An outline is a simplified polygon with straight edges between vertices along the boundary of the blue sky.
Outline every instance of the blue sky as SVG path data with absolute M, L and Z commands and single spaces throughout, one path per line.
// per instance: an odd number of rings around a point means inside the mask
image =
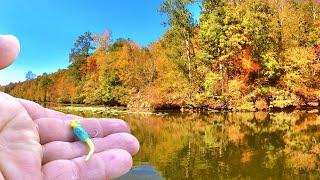
M 30 70 L 39 75 L 45 72 L 49 73 L 54 72 L 59 69 L 65 68 L 69 65 L 68 58 L 69 51 L 77 37 L 87 31 L 95 33 L 101 33 L 107 29 L 111 30 L 113 39 L 121 38 L 129 38 L 138 43 L 145 46 L 161 37 L 166 28 L 161 24 L 165 19 L 164 15 L 159 14 L 157 10 L 162 0 L 82 0 L 0 0 L 0 34 L 13 34 L 17 36 L 20 41 L 21 47 L 21 52 L 19 56 L 12 66 L 4 70 L 0 71 L 0 85 L 20 81 L 25 79 L 25 74 Z M 199 7 L 190 7 L 195 14 L 199 14 Z

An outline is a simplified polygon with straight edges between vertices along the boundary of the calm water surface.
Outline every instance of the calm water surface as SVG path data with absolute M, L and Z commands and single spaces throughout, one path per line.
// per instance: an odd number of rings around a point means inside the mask
M 316 112 L 311 113 L 299 111 L 288 113 L 281 112 L 277 113 L 258 112 L 254 113 L 223 113 L 201 114 L 182 113 L 170 114 L 165 116 L 153 115 L 121 114 L 115 116 L 127 121 L 131 126 L 133 134 L 139 139 L 141 146 L 139 153 L 134 158 L 134 165 L 131 171 L 119 179 L 214 179 L 320 179 L 320 113 Z M 87 117 L 105 117 L 102 113 L 72 112 Z

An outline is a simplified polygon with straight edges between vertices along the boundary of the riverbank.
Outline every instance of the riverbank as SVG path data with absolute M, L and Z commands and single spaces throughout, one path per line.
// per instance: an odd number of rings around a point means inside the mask
M 150 111 L 145 109 L 129 109 L 125 107 L 117 106 L 112 107 L 100 106 L 90 106 L 82 104 L 59 104 L 55 103 L 47 106 L 59 111 L 67 112 L 76 112 L 81 113 L 88 112 L 102 115 L 111 117 L 116 116 L 120 114 L 130 114 L 151 115 L 164 116 L 169 114 L 173 112 L 175 113 L 179 112 L 200 113 L 207 113 L 230 112 L 259 112 L 259 110 L 253 111 L 239 111 L 232 109 L 221 109 L 199 108 L 195 108 L 191 109 L 189 106 L 189 109 L 184 107 L 180 109 L 159 109 Z M 305 106 L 303 107 L 295 108 L 293 107 L 284 109 L 274 108 L 269 108 L 263 112 L 292 112 L 296 110 L 303 111 L 307 113 L 320 113 L 320 107 L 310 106 Z
M 123 107 L 109 107 L 95 106 L 97 107 L 91 106 L 73 106 L 69 105 L 71 106 L 67 106 L 53 107 L 55 106 L 51 107 L 56 110 L 66 112 L 66 113 L 77 112 L 79 113 L 88 112 L 111 117 L 116 116 L 117 116 L 120 114 L 134 114 L 147 115 L 151 115 L 164 116 L 169 114 L 166 112 L 161 112 L 141 111 L 135 111 L 129 110 Z

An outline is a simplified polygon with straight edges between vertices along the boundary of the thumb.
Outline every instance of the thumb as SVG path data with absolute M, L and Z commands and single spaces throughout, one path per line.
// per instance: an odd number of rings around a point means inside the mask
M 11 64 L 15 60 L 18 55 L 20 51 L 20 45 L 18 40 L 15 36 L 11 35 L 0 35 L 0 70 L 5 68 Z

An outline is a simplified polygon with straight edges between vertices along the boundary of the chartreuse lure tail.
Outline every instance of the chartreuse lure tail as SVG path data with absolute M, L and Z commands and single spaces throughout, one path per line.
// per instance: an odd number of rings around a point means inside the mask
M 86 143 L 89 148 L 89 151 L 85 159 L 87 161 L 89 160 L 94 152 L 94 145 L 88 134 L 85 129 L 81 126 L 80 121 L 74 120 L 72 122 L 71 120 L 70 126 L 71 126 L 76 137 L 81 141 L 85 143 Z

